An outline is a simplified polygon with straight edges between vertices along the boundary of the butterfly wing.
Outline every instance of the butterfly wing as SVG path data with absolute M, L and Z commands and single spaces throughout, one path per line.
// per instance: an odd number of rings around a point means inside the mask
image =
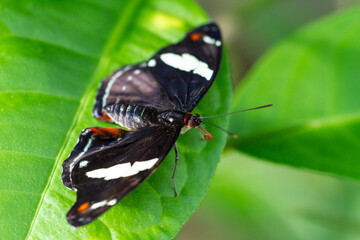
M 220 30 L 215 23 L 210 23 L 193 30 L 187 34 L 185 38 L 177 44 L 166 47 L 159 51 L 149 62 L 156 61 L 156 66 L 150 69 L 152 74 L 166 91 L 171 102 L 176 105 L 176 109 L 187 112 L 191 112 L 208 90 L 214 81 L 220 67 L 222 52 L 222 43 Z
M 84 162 L 83 160 L 92 155 L 102 150 L 109 149 L 117 145 L 117 143 L 124 139 L 124 138 L 128 131 L 118 128 L 110 128 L 94 127 L 90 127 L 92 128 L 87 128 L 82 131 L 76 144 L 73 150 L 65 161 L 63 162 L 62 167 L 63 167 L 62 178 L 64 185 L 68 188 L 76 191 L 76 189 L 72 182 L 71 176 L 73 172 L 74 167 L 76 166 L 80 167 L 86 165 L 86 159 Z
M 93 111 L 93 114 L 97 119 L 105 121 L 112 121 L 107 115 L 105 109 L 106 106 L 117 104 L 134 104 L 161 109 L 173 109 L 174 105 L 170 101 L 166 92 L 151 73 L 145 63 L 123 67 L 117 70 L 108 77 L 104 79 L 101 83 L 97 93 L 96 100 Z
M 77 191 L 77 200 L 70 210 L 67 215 L 67 219 L 70 224 L 74 226 L 80 226 L 88 223 L 94 220 L 114 205 L 142 182 L 153 172 L 154 172 L 173 146 L 179 134 L 180 129 L 174 128 L 154 127 L 144 128 L 137 131 L 127 131 L 122 129 L 93 127 L 85 129 L 81 134 L 79 140 L 70 156 L 63 164 L 63 173 L 62 177 L 64 185 L 72 189 Z
M 187 34 L 183 40 L 176 44 L 168 46 L 162 49 L 147 61 L 136 65 L 123 67 L 117 70 L 111 75 L 103 80 L 98 91 L 94 108 L 93 115 L 100 120 L 111 121 L 106 115 L 104 109 L 106 105 L 121 104 L 135 104 L 163 109 L 174 109 L 189 112 L 198 104 L 213 82 L 218 72 L 220 66 L 222 50 L 222 43 L 220 31 L 218 27 L 215 23 L 210 23 L 193 30 Z

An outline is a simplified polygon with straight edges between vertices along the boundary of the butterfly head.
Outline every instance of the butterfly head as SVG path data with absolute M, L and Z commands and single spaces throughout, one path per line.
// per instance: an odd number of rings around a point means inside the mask
M 181 132 L 184 133 L 188 130 L 194 128 L 199 128 L 205 132 L 205 133 L 203 136 L 204 139 L 208 141 L 212 140 L 212 135 L 206 130 L 203 127 L 199 126 L 205 123 L 201 120 L 201 119 L 199 114 L 195 113 L 196 114 L 187 113 L 187 114 L 184 118 L 184 127 L 183 127 Z
M 203 122 L 200 118 L 200 115 L 196 113 L 195 114 L 187 113 L 187 114 L 184 118 L 184 125 L 188 126 L 190 128 L 195 128 L 203 124 Z

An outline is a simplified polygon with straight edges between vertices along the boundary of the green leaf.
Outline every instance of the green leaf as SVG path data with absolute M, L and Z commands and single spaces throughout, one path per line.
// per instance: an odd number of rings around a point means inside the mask
M 256 111 L 234 115 L 231 120 L 231 130 L 240 134 L 241 138 L 236 141 L 232 141 L 231 145 L 239 150 L 262 159 L 344 176 L 360 179 L 360 167 L 359 163 L 360 155 L 360 103 L 359 99 L 360 87 L 360 44 L 359 40 L 360 24 L 360 6 L 328 17 L 307 27 L 271 50 L 254 68 L 237 91 L 233 106 L 233 110 L 248 108 L 273 103 L 273 107 Z
M 336 178 L 312 172 L 271 163 L 250 157 L 237 151 L 227 151 L 223 155 L 217 168 L 215 176 L 210 186 L 207 196 L 199 208 L 179 234 L 178 240 L 186 239 L 186 231 L 193 235 L 202 233 L 202 239 L 232 239 L 271 240 L 305 240 L 314 239 L 318 240 L 339 239 L 359 239 L 360 235 L 359 229 L 360 201 L 360 181 L 354 181 L 344 178 Z
M 174 164 L 173 150 L 159 168 L 150 178 L 122 201 L 91 224 L 75 229 L 66 222 L 65 215 L 76 199 L 76 194 L 64 187 L 61 181 L 61 164 L 71 151 L 82 129 L 91 126 L 110 126 L 94 119 L 91 113 L 98 84 L 103 78 L 122 65 L 135 63 L 145 60 L 162 47 L 180 40 L 188 30 L 208 21 L 206 15 L 192 0 L 134 1 L 24 1 L 6 1 L 0 5 L 0 112 L 1 137 L 0 142 L 0 214 L 0 239 L 166 239 L 173 238 L 195 210 L 205 195 L 225 143 L 225 134 L 209 127 L 215 139 L 211 142 L 203 141 L 194 130 L 179 138 L 180 157 L 176 179 L 179 196 L 174 198 L 171 177 Z M 200 114 L 209 115 L 225 112 L 230 108 L 230 95 L 231 87 L 226 53 L 216 82 L 196 109 Z M 219 119 L 214 122 L 224 126 L 226 122 Z

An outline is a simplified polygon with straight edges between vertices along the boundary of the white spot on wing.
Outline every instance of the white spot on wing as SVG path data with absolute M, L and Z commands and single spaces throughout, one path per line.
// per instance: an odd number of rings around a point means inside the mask
M 124 92 L 126 90 L 126 86 L 123 86 L 122 89 Z
M 122 177 L 126 177 L 135 175 L 141 171 L 143 171 L 151 168 L 155 165 L 158 160 L 158 158 L 154 158 L 146 161 L 140 161 L 136 162 L 132 165 L 129 163 L 123 163 L 107 168 L 102 168 L 90 171 L 85 174 L 90 178 L 104 178 L 104 180 L 109 180 L 116 179 Z
M 138 69 L 134 71 L 135 76 L 136 75 L 140 73 L 140 70 Z
M 71 172 L 77 160 L 80 158 L 87 152 L 91 145 L 93 140 L 92 138 L 89 138 L 89 140 L 84 148 L 84 150 L 75 158 L 74 159 L 70 165 L 70 172 Z
M 206 35 L 204 36 L 203 37 L 203 41 L 206 43 L 211 44 L 215 44 L 216 40 Z
M 198 67 L 194 70 L 194 74 L 197 74 L 205 78 L 209 81 L 211 78 L 213 74 L 213 70 L 209 69 L 207 64 L 203 62 L 199 62 L 199 63 Z
M 150 61 L 149 59 L 148 66 L 151 67 L 155 67 L 156 65 L 156 60 L 155 59 L 151 59 Z
M 79 167 L 80 168 L 86 167 L 89 163 L 89 162 L 90 161 L 84 160 L 80 162 Z
M 216 40 L 215 39 L 210 37 L 206 35 L 204 37 L 203 35 L 203 40 L 204 42 L 209 44 L 213 44 L 218 47 L 221 46 L 222 43 L 220 42 L 222 41 Z
M 195 57 L 187 53 L 182 54 L 181 56 L 176 54 L 170 53 L 165 53 L 161 55 L 160 54 L 160 59 L 166 64 L 177 69 L 182 70 L 188 72 L 193 71 L 194 74 L 197 74 L 203 77 L 207 80 L 209 81 L 211 78 L 213 74 L 213 70 L 210 69 L 206 63 L 199 60 Z
M 95 203 L 91 205 L 90 209 L 97 209 L 97 208 L 105 206 L 107 203 L 106 199 L 105 201 L 104 199 L 103 201 Z
M 112 206 L 116 204 L 117 203 L 117 199 L 115 199 L 117 198 L 113 199 L 107 202 L 108 207 L 109 206 Z

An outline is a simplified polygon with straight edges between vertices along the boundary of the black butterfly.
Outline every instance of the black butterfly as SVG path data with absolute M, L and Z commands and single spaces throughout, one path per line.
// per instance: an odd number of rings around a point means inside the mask
M 173 146 L 177 155 L 177 148 L 175 143 L 180 133 L 192 128 L 198 127 L 203 123 L 198 115 L 190 113 L 199 102 L 212 84 L 219 70 L 222 52 L 222 42 L 219 27 L 214 23 L 210 23 L 193 30 L 187 34 L 183 40 L 176 44 L 168 46 L 162 49 L 147 61 L 135 65 L 122 67 L 103 80 L 98 91 L 94 108 L 93 114 L 97 119 L 108 122 L 114 122 L 128 129 L 93 127 L 84 129 L 80 135 L 78 142 L 69 156 L 63 163 L 62 179 L 65 186 L 72 190 L 77 191 L 77 199 L 67 215 L 68 222 L 75 227 L 90 223 L 118 202 L 154 172 Z M 211 136 L 206 132 L 205 137 L 210 141 Z

